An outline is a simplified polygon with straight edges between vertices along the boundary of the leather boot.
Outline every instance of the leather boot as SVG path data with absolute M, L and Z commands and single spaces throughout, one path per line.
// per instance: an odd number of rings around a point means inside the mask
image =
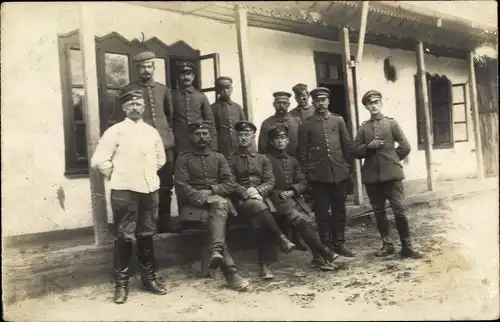
M 165 233 L 170 231 L 171 206 L 172 195 L 172 191 L 165 188 L 160 188 L 159 199 L 158 215 L 157 222 L 157 233 Z
M 114 302 L 117 304 L 122 304 L 126 302 L 128 298 L 128 291 L 129 269 L 129 263 L 132 253 L 132 243 L 126 241 L 122 239 L 117 239 L 114 243 L 114 267 L 115 287 Z
M 394 245 L 390 239 L 389 234 L 389 223 L 385 209 L 380 211 L 375 211 L 375 215 L 377 226 L 383 242 L 382 248 L 375 253 L 375 256 L 380 257 L 385 257 L 394 254 L 395 250 Z
M 334 232 L 335 237 L 336 235 L 333 251 L 338 254 L 347 257 L 355 257 L 355 252 L 349 249 L 345 244 L 345 222 L 344 224 L 336 225 Z
M 407 258 L 418 259 L 424 257 L 421 253 L 413 249 L 409 234 L 409 226 L 408 221 L 406 216 L 395 216 L 396 226 L 400 237 L 401 243 L 402 248 L 399 255 L 403 258 Z
M 290 253 L 292 250 L 296 248 L 295 244 L 294 244 L 290 241 L 288 239 L 284 234 L 282 234 L 279 239 L 279 246 L 281 251 L 286 254 Z
M 162 295 L 167 293 L 166 287 L 157 280 L 155 272 L 155 262 L 154 253 L 153 240 L 152 236 L 145 236 L 147 237 L 137 238 L 137 253 L 140 265 L 141 265 L 141 280 L 146 289 L 152 293 Z
M 390 239 L 389 237 L 384 237 L 382 240 L 383 243 L 382 248 L 375 253 L 375 256 L 380 257 L 385 257 L 391 255 L 395 253 L 395 249 L 394 245 Z
M 318 222 L 317 225 L 318 229 L 318 233 L 322 244 L 331 249 L 333 248 L 333 246 L 330 229 L 329 224 L 326 222 Z
M 259 263 L 260 276 L 265 280 L 270 280 L 274 279 L 274 275 L 269 265 L 270 264 L 263 263 Z
M 303 251 L 308 251 L 309 249 L 306 242 L 301 237 L 300 233 L 292 226 L 291 229 L 291 242 L 295 244 L 297 249 Z
M 317 263 L 332 262 L 339 256 L 334 253 L 327 247 L 322 243 L 321 239 L 316 232 L 311 223 L 307 222 L 307 220 L 299 219 L 294 222 L 294 226 L 293 226 L 303 239 L 307 245 L 315 255 L 319 255 L 324 261 L 317 261 Z
M 222 268 L 222 272 L 225 277 L 229 287 L 234 290 L 242 292 L 246 291 L 250 285 L 248 281 L 242 277 L 237 273 L 236 267 L 227 267 L 223 266 Z
M 209 219 L 208 225 L 209 233 L 211 237 L 210 258 L 210 262 L 209 266 L 211 269 L 215 269 L 219 267 L 223 264 L 224 258 L 223 254 L 226 236 L 226 229 L 227 213 L 221 210 L 215 209 L 213 214 Z

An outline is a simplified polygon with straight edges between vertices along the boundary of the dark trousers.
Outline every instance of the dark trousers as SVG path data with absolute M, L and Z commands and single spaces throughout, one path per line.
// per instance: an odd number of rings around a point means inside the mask
M 346 198 L 348 185 L 348 181 L 346 180 L 338 184 L 330 183 L 311 182 L 312 192 L 314 204 L 313 208 L 315 213 L 318 230 L 320 237 L 324 244 L 329 244 L 340 245 L 345 243 L 346 212 Z
M 401 239 L 409 238 L 409 233 L 408 222 L 406 214 L 406 208 L 404 204 L 404 187 L 402 181 L 398 180 L 399 181 L 390 181 L 371 184 L 364 184 L 376 218 L 378 229 L 383 240 L 389 237 L 389 224 L 385 208 L 386 199 L 388 200 L 395 217 L 396 226 Z
M 157 226 L 157 231 L 161 233 L 170 231 L 171 205 L 172 197 L 172 193 L 174 185 L 174 168 L 175 156 L 173 150 L 166 150 L 167 159 L 167 163 L 157 172 L 160 180 L 159 200 L 159 204 Z

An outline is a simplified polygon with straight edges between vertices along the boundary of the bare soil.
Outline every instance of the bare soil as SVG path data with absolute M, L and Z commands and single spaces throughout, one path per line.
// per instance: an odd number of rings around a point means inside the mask
M 368 221 L 348 229 L 348 245 L 358 253 L 354 259 L 339 258 L 339 269 L 335 272 L 321 272 L 309 267 L 311 256 L 303 251 L 281 256 L 279 263 L 274 266 L 276 278 L 271 283 L 258 278 L 254 251 L 234 254 L 242 275 L 250 279 L 252 286 L 251 292 L 237 293 L 226 288 L 223 280 L 195 278 L 191 271 L 178 267 L 160 271 L 159 275 L 168 282 L 169 294 L 162 296 L 151 295 L 141 290 L 139 280 L 132 281 L 129 301 L 123 305 L 112 304 L 113 284 L 109 283 L 76 289 L 60 294 L 52 294 L 43 298 L 25 300 L 5 307 L 4 318 L 11 321 L 26 320 L 40 321 L 83 320 L 318 320 L 340 320 L 493 319 L 499 316 L 499 292 L 498 190 L 465 199 L 445 202 L 410 210 L 409 216 L 414 244 L 426 257 L 420 260 L 401 260 L 398 256 L 382 259 L 372 256 L 381 245 L 375 223 Z M 393 240 L 399 245 L 397 234 L 393 227 Z

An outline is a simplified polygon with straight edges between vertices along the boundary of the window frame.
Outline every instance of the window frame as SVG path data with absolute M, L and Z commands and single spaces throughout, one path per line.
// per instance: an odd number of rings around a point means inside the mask
M 453 92 L 453 87 L 462 87 L 463 89 L 463 102 L 458 102 L 454 100 L 453 93 L 452 96 L 452 111 L 454 111 L 453 106 L 459 105 L 463 105 L 464 107 L 464 112 L 465 120 L 463 121 L 455 121 L 455 119 L 453 119 L 453 125 L 452 123 L 453 130 L 454 132 L 455 124 L 465 124 L 465 130 L 466 138 L 463 140 L 454 140 L 455 143 L 461 143 L 468 142 L 469 140 L 469 126 L 467 110 L 468 102 L 468 90 L 467 92 L 468 86 L 468 82 L 463 82 L 465 83 L 460 83 L 452 84 L 452 94 Z

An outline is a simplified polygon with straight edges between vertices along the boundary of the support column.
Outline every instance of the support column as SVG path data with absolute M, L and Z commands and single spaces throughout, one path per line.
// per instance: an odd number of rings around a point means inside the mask
M 477 90 L 476 77 L 475 73 L 474 60 L 473 52 L 469 52 L 467 56 L 468 68 L 468 80 L 470 89 L 472 117 L 473 121 L 474 137 L 476 154 L 477 174 L 478 179 L 483 180 L 484 178 L 484 162 L 482 146 L 481 138 L 480 123 Z
M 346 80 L 347 104 L 349 107 L 351 136 L 353 141 L 357 133 L 356 114 L 356 104 L 354 96 L 354 91 L 355 91 L 353 78 L 351 69 L 352 67 L 350 62 L 351 58 L 349 36 L 349 32 L 347 28 L 343 26 L 341 34 L 341 42 L 343 49 L 343 67 Z M 359 159 L 354 159 L 355 180 L 354 201 L 356 205 L 360 205 L 363 200 L 361 173 L 361 163 Z
M 105 244 L 108 236 L 108 224 L 104 181 L 100 173 L 90 167 L 90 160 L 95 151 L 96 147 L 101 135 L 100 130 L 100 117 L 99 112 L 98 89 L 95 38 L 93 30 L 92 11 L 90 3 L 82 3 L 80 6 L 80 24 L 79 28 L 80 46 L 82 56 L 84 89 L 84 98 L 83 103 L 86 128 L 87 148 L 89 160 L 89 171 L 90 187 L 95 243 L 99 246 Z
M 417 66 L 417 75 L 420 82 L 420 86 L 418 94 L 422 103 L 422 104 L 416 108 L 424 108 L 424 114 L 423 112 L 425 128 L 424 141 L 425 153 L 427 176 L 427 181 L 428 191 L 434 191 L 434 173 L 432 169 L 432 137 L 430 120 L 427 83 L 426 74 L 424 60 L 424 51 L 423 42 L 418 41 L 416 48 Z
M 253 122 L 253 117 L 252 100 L 250 78 L 251 80 L 250 69 L 249 55 L 248 36 L 247 10 L 241 5 L 239 4 L 235 6 L 235 16 L 237 36 L 238 53 L 240 69 L 241 83 L 243 106 L 244 110 L 249 121 Z

